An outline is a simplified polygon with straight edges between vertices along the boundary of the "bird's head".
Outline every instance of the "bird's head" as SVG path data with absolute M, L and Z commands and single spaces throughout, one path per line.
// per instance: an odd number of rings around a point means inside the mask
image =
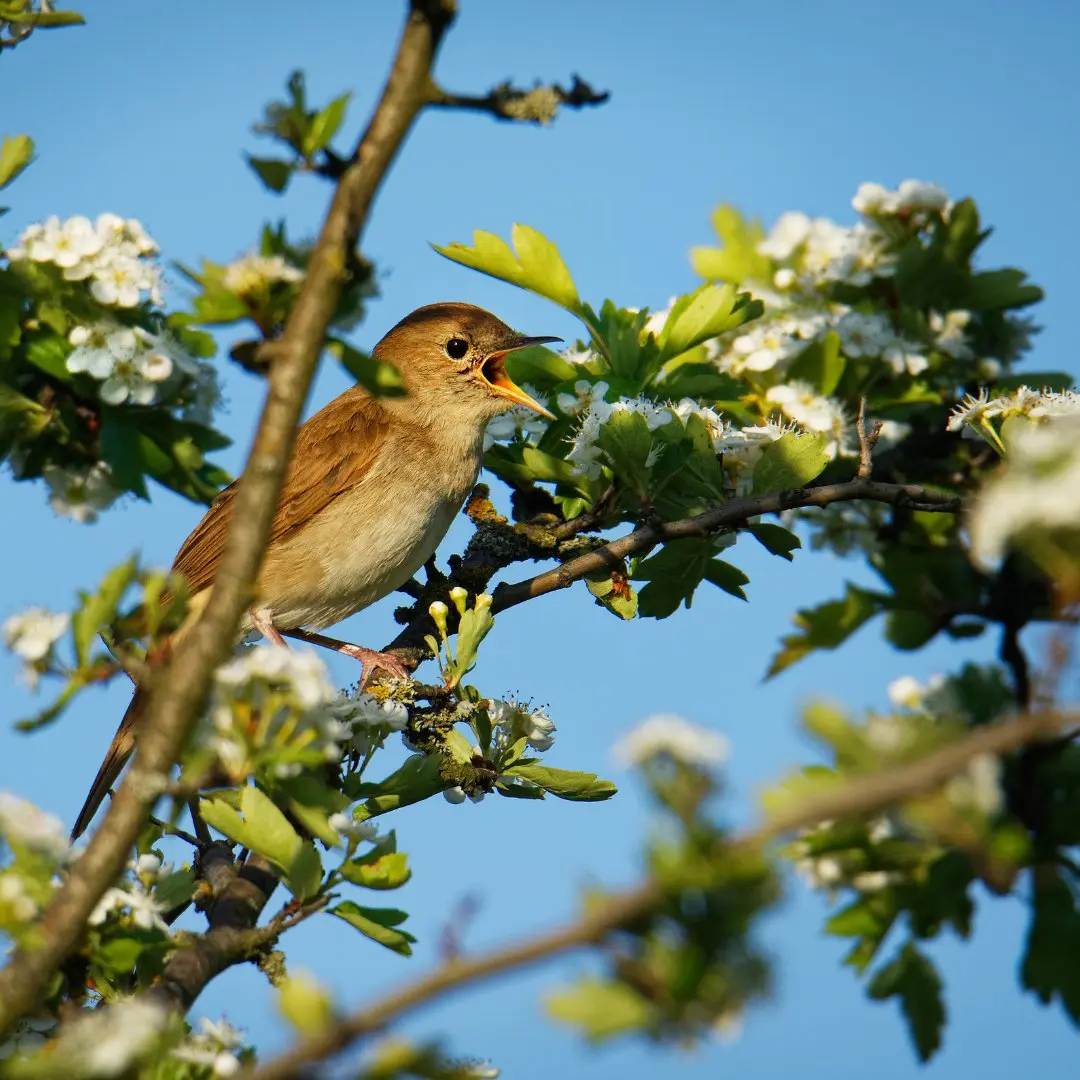
M 505 359 L 510 353 L 534 345 L 562 340 L 558 337 L 521 335 L 486 310 L 466 303 L 446 302 L 421 307 L 404 318 L 383 337 L 374 350 L 375 358 L 392 364 L 400 373 L 409 396 L 400 400 L 399 408 L 432 406 L 452 409 L 481 423 L 517 404 L 554 420 L 551 413 L 513 382 L 505 369 Z

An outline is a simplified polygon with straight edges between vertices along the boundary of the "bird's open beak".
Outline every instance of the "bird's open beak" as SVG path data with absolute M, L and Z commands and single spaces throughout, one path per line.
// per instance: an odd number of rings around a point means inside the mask
M 524 406 L 553 421 L 556 417 L 513 382 L 505 370 L 505 359 L 509 354 L 529 347 L 563 340 L 561 338 L 549 336 L 526 337 L 522 335 L 512 346 L 489 354 L 480 367 L 480 375 L 494 393 L 516 404 Z

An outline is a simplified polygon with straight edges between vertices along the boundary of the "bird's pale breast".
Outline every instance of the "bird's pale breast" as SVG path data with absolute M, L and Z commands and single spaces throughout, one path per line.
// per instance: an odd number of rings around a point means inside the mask
M 438 441 L 417 439 L 406 433 L 392 435 L 375 463 L 358 484 L 336 498 L 297 534 L 269 551 L 259 582 L 259 603 L 269 609 L 275 625 L 282 629 L 304 626 L 315 630 L 335 624 L 393 591 L 408 580 L 432 556 L 477 479 L 482 453 L 481 436 L 473 429 L 466 432 L 444 432 Z

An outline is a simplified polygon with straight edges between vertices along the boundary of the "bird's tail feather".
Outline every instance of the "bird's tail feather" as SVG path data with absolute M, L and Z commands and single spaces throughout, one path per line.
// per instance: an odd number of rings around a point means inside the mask
M 147 691 L 137 688 L 127 709 L 71 832 L 71 837 L 73 841 L 85 831 L 133 752 L 135 747 L 135 733 L 140 723 L 148 697 Z

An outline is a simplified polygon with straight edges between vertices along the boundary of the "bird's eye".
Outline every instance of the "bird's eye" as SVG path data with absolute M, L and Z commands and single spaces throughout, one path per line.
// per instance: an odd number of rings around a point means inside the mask
M 462 359 L 467 353 L 469 349 L 469 343 L 464 339 L 457 337 L 453 337 L 446 344 L 445 349 L 448 356 L 453 359 L 458 360 Z

